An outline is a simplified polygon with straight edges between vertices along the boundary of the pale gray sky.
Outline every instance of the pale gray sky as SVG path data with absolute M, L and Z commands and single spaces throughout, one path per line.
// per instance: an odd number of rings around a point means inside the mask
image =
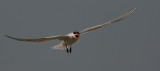
M 160 34 L 159 29 L 160 24 L 159 20 L 160 12 L 160 1 L 156 0 L 1 0 L 0 3 L 0 50 L 0 71 L 160 71 Z M 5 34 L 21 38 L 35 38 L 51 36 L 60 35 L 64 35 L 74 31 L 80 31 L 86 28 L 100 24 L 115 18 L 125 13 L 131 9 L 138 6 L 139 8 L 135 14 L 124 20 L 117 23 L 111 24 L 100 30 L 81 36 L 78 42 L 72 46 L 73 51 L 72 54 L 67 54 L 66 51 L 54 50 L 49 48 L 59 43 L 59 41 L 44 43 L 41 44 L 21 42 L 10 39 L 3 36 Z

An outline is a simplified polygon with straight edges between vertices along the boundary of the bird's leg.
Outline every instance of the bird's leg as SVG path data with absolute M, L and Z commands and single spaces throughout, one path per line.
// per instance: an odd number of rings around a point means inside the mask
M 69 52 L 69 51 L 66 45 L 66 50 L 68 54 Z
M 69 51 L 71 54 L 72 48 L 71 50 L 71 45 Z

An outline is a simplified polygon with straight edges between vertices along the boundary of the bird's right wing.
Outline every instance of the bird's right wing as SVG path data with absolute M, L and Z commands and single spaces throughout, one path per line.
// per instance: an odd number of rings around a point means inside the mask
M 55 36 L 42 38 L 32 39 L 24 39 L 16 38 L 6 35 L 5 34 L 6 37 L 19 41 L 28 42 L 32 42 L 37 43 L 50 41 L 59 40 L 64 40 L 69 37 L 67 36 Z
M 117 18 L 103 24 L 99 25 L 89 28 L 87 28 L 81 31 L 80 34 L 84 34 L 89 32 L 97 30 L 111 23 L 117 22 L 126 18 L 134 13 L 137 9 L 138 8 L 135 8 L 133 9 L 121 16 Z

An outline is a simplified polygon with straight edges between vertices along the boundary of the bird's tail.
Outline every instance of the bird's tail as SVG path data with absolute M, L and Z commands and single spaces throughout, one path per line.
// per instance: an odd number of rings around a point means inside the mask
M 55 49 L 63 50 L 67 48 L 61 43 L 59 44 L 50 48 Z

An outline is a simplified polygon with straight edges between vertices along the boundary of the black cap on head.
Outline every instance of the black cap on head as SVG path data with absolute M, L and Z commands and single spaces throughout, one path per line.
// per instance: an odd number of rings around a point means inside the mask
M 78 34 L 76 33 L 80 34 L 78 33 L 80 32 L 77 31 L 73 32 L 73 34 Z

